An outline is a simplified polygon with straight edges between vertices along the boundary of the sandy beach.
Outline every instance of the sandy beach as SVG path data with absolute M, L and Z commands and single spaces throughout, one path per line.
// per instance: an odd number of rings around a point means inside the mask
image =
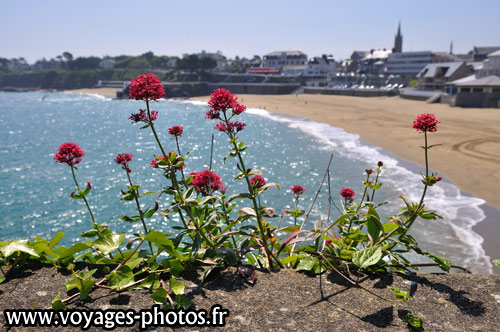
M 81 93 L 94 94 L 103 95 L 101 96 L 116 98 L 116 91 L 119 89 L 113 88 L 84 88 L 86 89 L 81 89 L 65 90 L 65 92 L 72 93 Z
M 416 133 L 411 124 L 419 113 L 433 113 L 440 122 L 438 132 L 429 134 L 429 144 L 443 144 L 429 150 L 430 168 L 445 176 L 463 190 L 485 200 L 496 208 L 500 208 L 500 109 L 464 109 L 441 104 L 430 104 L 420 101 L 405 100 L 398 97 L 376 97 L 368 98 L 345 96 L 336 96 L 303 94 L 299 95 L 239 95 L 239 101 L 248 107 L 262 108 L 275 113 L 282 113 L 306 118 L 341 128 L 348 132 L 358 134 L 360 138 L 384 149 L 399 157 L 424 166 L 424 152 L 418 146 L 423 144 L 423 134 Z M 199 97 L 192 100 L 207 101 L 209 97 Z

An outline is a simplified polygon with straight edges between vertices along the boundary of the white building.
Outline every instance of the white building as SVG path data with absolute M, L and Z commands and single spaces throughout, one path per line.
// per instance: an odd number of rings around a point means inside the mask
M 423 70 L 426 65 L 430 63 L 441 62 L 446 62 L 457 61 L 457 58 L 451 54 L 442 52 L 420 51 L 416 52 L 410 52 L 392 53 L 388 55 L 387 63 L 383 71 L 387 74 L 416 77 L 419 72 Z
M 489 54 L 487 59 L 483 61 L 483 65 L 482 68 L 478 69 L 476 72 L 476 77 L 479 78 L 487 77 L 493 75 L 500 76 L 500 50 L 497 51 Z
M 264 56 L 263 59 L 264 67 L 271 68 L 282 68 L 285 66 L 303 66 L 305 69 L 307 66 L 307 59 L 308 61 L 307 55 L 300 51 L 275 51 L 277 52 L 272 52 Z
M 107 58 L 106 58 L 100 62 L 99 66 L 102 68 L 109 69 L 113 68 L 115 64 L 115 60 Z
M 332 55 L 323 55 L 320 57 L 315 57 L 309 60 L 307 64 L 307 68 L 304 75 L 311 76 L 332 76 L 336 74 L 337 66 Z

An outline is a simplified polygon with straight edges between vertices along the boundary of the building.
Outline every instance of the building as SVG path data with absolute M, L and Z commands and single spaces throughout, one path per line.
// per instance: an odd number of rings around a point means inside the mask
M 455 98 L 455 105 L 463 107 L 500 107 L 500 77 L 493 75 L 487 77 L 463 82 L 459 82 L 455 84 L 458 88 L 458 92 Z
M 307 55 L 300 51 L 275 51 L 277 52 L 272 52 L 268 54 L 263 57 L 263 67 L 274 68 L 282 68 L 286 66 L 303 66 L 305 69 L 307 66 L 307 59 L 308 61 Z
M 311 76 L 332 76 L 336 74 L 336 69 L 337 65 L 332 55 L 323 55 L 320 57 L 315 57 L 309 60 L 307 64 L 307 68 L 304 75 Z
M 115 60 L 108 58 L 106 58 L 102 60 L 99 65 L 100 67 L 105 69 L 109 69 L 113 68 L 116 62 Z
M 199 59 L 208 58 L 215 60 L 217 64 L 215 71 L 228 71 L 227 60 L 226 58 L 221 51 L 218 51 L 214 53 L 204 51 L 203 49 L 201 52 L 196 54 L 196 55 Z
M 488 55 L 497 51 L 500 50 L 500 46 L 492 47 L 478 47 L 474 46 L 473 50 L 468 53 L 472 53 L 472 61 L 484 61 L 487 57 Z
M 483 61 L 483 63 L 482 67 L 476 70 L 476 76 L 477 78 L 481 78 L 493 75 L 500 76 L 500 50 L 497 51 L 489 54 L 487 59 Z
M 445 62 L 450 62 L 457 61 L 457 59 L 454 55 L 444 52 L 419 51 L 417 52 L 410 52 L 392 53 L 388 55 L 387 63 L 384 69 L 385 74 L 414 77 L 425 68 L 426 65 L 430 63 Z
M 399 22 L 397 34 L 395 37 L 395 41 L 393 50 L 393 53 L 401 53 L 402 51 L 403 40 L 403 36 L 401 34 L 401 23 Z
M 384 73 L 384 68 L 387 61 L 388 56 L 392 53 L 392 50 L 382 49 L 380 50 L 371 50 L 366 56 L 359 60 L 359 67 L 358 72 L 362 74 L 368 74 L 379 75 Z
M 475 72 L 464 62 L 445 62 L 441 63 L 431 63 L 426 65 L 417 75 L 419 89 L 428 90 L 444 90 L 446 83 L 454 81 L 471 75 Z

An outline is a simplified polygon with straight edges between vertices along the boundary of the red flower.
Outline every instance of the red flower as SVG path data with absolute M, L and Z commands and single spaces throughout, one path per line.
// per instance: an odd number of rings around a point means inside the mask
M 354 197 L 355 193 L 352 189 L 343 187 L 340 191 L 340 195 L 347 201 L 352 202 Z
M 222 111 L 224 112 L 230 108 L 234 108 L 237 104 L 237 97 L 229 92 L 231 91 L 226 90 L 221 88 L 215 90 L 212 94 L 210 99 L 208 103 L 212 110 L 217 112 Z
M 441 122 L 436 119 L 434 114 L 430 114 L 424 113 L 425 114 L 421 114 L 414 120 L 413 124 L 413 128 L 420 132 L 435 132 L 437 129 L 437 125 Z
M 250 182 L 253 188 L 254 187 L 260 188 L 262 187 L 266 184 L 266 180 L 261 176 L 257 175 L 250 179 Z
M 156 159 L 154 159 L 149 163 L 150 167 L 155 168 L 159 168 L 158 164 L 157 162 L 161 160 L 157 157 L 154 158 Z M 172 152 L 169 152 L 166 157 L 162 155 L 163 156 L 159 156 L 162 160 L 166 160 L 165 161 L 170 159 Z M 182 166 L 176 167 L 175 170 L 181 170 L 185 168 L 187 166 L 183 165 Z M 178 157 L 171 163 L 175 165 L 176 164 L 180 161 Z
M 298 196 L 304 193 L 305 193 L 306 190 L 301 186 L 300 185 L 296 185 L 291 188 L 292 193 L 296 196 Z
M 365 172 L 369 175 L 371 175 L 373 172 L 373 170 L 371 169 L 366 169 Z
M 383 166 L 383 162 L 382 161 L 378 161 L 378 167 L 382 167 Z
M 118 154 L 114 159 L 114 160 L 117 164 L 122 165 L 122 168 L 126 170 L 128 172 L 130 172 L 130 170 L 128 167 L 128 163 L 132 160 L 133 156 L 127 153 L 128 154 Z
M 72 142 L 64 143 L 58 148 L 58 152 L 54 155 L 54 159 L 60 163 L 66 163 L 67 165 L 72 166 L 80 163 L 85 152 L 81 150 L 79 146 Z
M 220 112 L 212 109 L 208 111 L 205 116 L 206 119 L 220 119 Z
M 140 122 L 150 123 L 149 122 L 147 113 L 145 110 L 139 109 L 140 112 L 138 113 L 132 113 L 130 117 L 128 119 L 135 123 Z M 151 116 L 151 121 L 155 121 L 157 119 L 158 113 L 157 111 L 153 110 L 150 112 Z
M 442 177 L 439 177 L 439 176 L 435 178 L 435 181 L 438 182 L 442 180 Z
M 232 110 L 232 114 L 234 115 L 238 115 L 242 113 L 246 110 L 246 107 L 244 105 L 238 104 L 234 106 Z
M 206 195 L 218 190 L 225 190 L 222 185 L 223 181 L 217 174 L 208 170 L 200 172 L 192 172 L 189 176 L 194 176 L 193 181 L 192 179 L 191 185 L 194 186 L 196 191 L 201 194 Z
M 227 124 L 223 122 L 221 122 L 217 123 L 215 128 L 219 131 L 227 133 L 231 132 L 235 133 L 240 131 L 243 130 L 246 125 L 246 124 L 241 122 L 235 121 L 228 121 Z
M 182 136 L 183 132 L 183 127 L 181 126 L 174 126 L 168 129 L 169 134 L 173 136 L 174 137 L 178 137 Z
M 130 83 L 130 97 L 136 100 L 142 100 L 146 101 L 151 100 L 156 100 L 162 97 L 165 93 L 163 85 L 161 82 L 154 74 L 146 73 L 147 74 L 140 75 Z

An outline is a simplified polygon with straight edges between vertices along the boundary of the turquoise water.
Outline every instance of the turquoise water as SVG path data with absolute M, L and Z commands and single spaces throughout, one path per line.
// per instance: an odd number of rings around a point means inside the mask
M 130 202 L 120 202 L 120 191 L 127 183 L 125 172 L 112 159 L 119 153 L 131 153 L 135 159 L 130 163 L 132 182 L 141 184 L 145 191 L 159 191 L 166 182 L 159 171 L 148 166 L 149 162 L 159 153 L 150 130 L 141 130 L 127 119 L 129 115 L 145 105 L 141 102 L 128 100 L 112 100 L 93 95 L 54 93 L 0 93 L 0 204 L 1 208 L 0 239 L 43 237 L 48 238 L 60 231 L 66 232 L 66 242 L 77 239 L 81 233 L 90 228 L 91 223 L 84 204 L 69 197 L 74 187 L 69 167 L 55 162 L 52 157 L 62 142 L 75 142 L 87 153 L 78 167 L 77 178 L 82 186 L 89 180 L 93 186 L 89 201 L 99 222 L 106 222 L 117 231 L 141 230 L 141 224 L 131 225 L 120 220 L 121 215 L 134 213 L 134 205 Z M 401 166 L 400 162 L 380 149 L 364 143 L 355 135 L 346 133 L 341 129 L 303 119 L 276 115 L 262 110 L 250 109 L 237 119 L 247 123 L 247 127 L 241 132 L 240 139 L 251 145 L 245 157 L 247 166 L 261 169 L 266 179 L 281 185 L 281 190 L 272 189 L 264 194 L 262 203 L 279 211 L 293 206 L 293 196 L 288 189 L 298 183 L 308 190 L 301 201 L 302 208 L 308 209 L 325 171 L 330 155 L 334 154 L 331 183 L 334 198 L 340 203 L 339 190 L 343 186 L 354 188 L 358 197 L 362 192 L 363 171 L 367 168 L 374 168 L 378 160 L 382 160 L 388 169 L 382 174 L 383 188 L 377 192 L 377 201 L 390 201 L 382 210 L 383 214 L 396 213 L 400 203 L 397 197 L 402 194 L 416 201 L 422 190 L 419 175 Z M 422 248 L 450 258 L 454 264 L 464 265 L 478 272 L 489 272 L 491 268 L 481 246 L 482 238 L 469 229 L 485 216 L 479 207 L 485 201 L 462 195 L 456 187 L 447 182 L 431 188 L 428 202 L 446 218 L 440 221 L 417 221 L 414 234 Z M 227 135 L 214 131 L 215 121 L 203 119 L 208 107 L 197 103 L 161 100 L 152 107 L 160 112 L 156 125 L 166 149 L 173 150 L 176 142 L 168 136 L 167 129 L 173 125 L 182 125 L 185 130 L 180 142 L 182 153 L 190 151 L 185 172 L 198 171 L 208 168 L 211 135 L 215 132 L 214 159 L 213 170 L 223 178 L 229 194 L 244 191 L 244 185 L 232 181 L 237 172 L 235 159 L 228 159 L 225 165 L 222 160 L 228 151 Z M 309 221 L 326 221 L 327 206 L 327 192 L 323 189 Z M 169 221 L 158 215 L 150 220 L 155 229 L 168 231 L 178 220 Z M 141 203 L 152 205 L 156 195 L 151 195 Z M 165 196 L 159 199 L 160 206 L 166 206 Z M 293 223 L 290 218 L 283 223 Z

